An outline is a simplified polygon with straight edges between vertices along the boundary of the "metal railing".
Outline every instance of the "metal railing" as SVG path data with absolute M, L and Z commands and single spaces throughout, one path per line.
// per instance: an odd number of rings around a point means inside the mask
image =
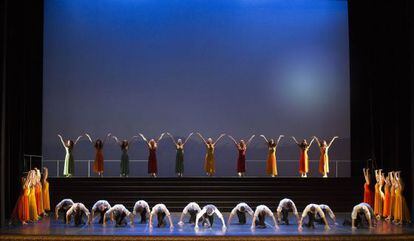
M 39 155 L 24 154 L 24 167 L 26 171 L 32 169 L 32 163 L 33 159 L 35 159 L 39 158 L 41 162 L 40 162 L 43 166 L 43 156 Z M 26 166 L 27 168 L 27 160 L 29 160 L 29 167 L 27 170 Z

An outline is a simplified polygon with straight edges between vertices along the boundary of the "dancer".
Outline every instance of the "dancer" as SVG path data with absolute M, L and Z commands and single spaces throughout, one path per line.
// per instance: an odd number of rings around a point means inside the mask
M 100 215 L 99 224 L 103 224 L 103 220 L 106 212 L 111 208 L 111 206 L 108 201 L 104 200 L 98 200 L 93 206 L 91 212 L 91 222 L 93 221 L 96 212 L 100 213 Z
M 165 133 L 162 133 L 156 142 L 153 138 L 148 141 L 143 134 L 139 133 L 139 134 L 141 137 L 147 144 L 149 152 L 148 163 L 148 172 L 152 177 L 156 177 L 158 172 L 157 165 L 157 159 L 156 152 L 158 147 L 158 143 L 163 137 Z
M 153 227 L 152 223 L 153 215 L 157 215 L 157 219 L 158 223 L 157 222 L 157 227 L 165 227 L 166 223 L 165 222 L 165 217 L 167 216 L 170 225 L 170 229 L 173 229 L 174 227 L 169 210 L 167 208 L 164 204 L 156 204 L 152 209 L 149 219 L 149 228 L 151 228 Z
M 299 215 L 295 204 L 291 199 L 285 198 L 280 201 L 278 206 L 277 209 L 277 217 L 279 222 L 283 221 L 286 225 L 289 225 L 288 213 L 291 211 L 296 217 L 298 223 L 299 221 Z
M 301 219 L 299 221 L 298 230 L 301 231 L 302 231 L 303 227 L 302 229 L 303 220 L 307 215 L 308 217 L 308 223 L 305 225 L 310 228 L 315 228 L 314 221 L 315 223 L 316 214 L 319 214 L 325 225 L 325 230 L 329 230 L 330 229 L 329 225 L 327 221 L 324 213 L 320 206 L 316 204 L 310 204 L 308 205 L 307 205 L 302 213 Z
M 382 178 L 381 180 L 382 173 L 382 169 L 378 169 L 380 170 L 375 170 L 375 174 L 376 182 L 375 187 L 374 206 L 374 211 L 375 217 L 379 220 L 381 216 L 380 214 L 382 214 L 382 201 L 380 189 L 381 189 L 381 184 Z
M 123 177 L 128 177 L 129 173 L 129 157 L 128 153 L 129 145 L 139 136 L 134 136 L 132 137 L 128 140 L 125 139 L 121 141 L 115 136 L 112 136 L 113 138 L 120 147 L 122 152 L 120 166 L 120 176 Z
M 217 207 L 211 204 L 207 204 L 209 205 L 204 206 L 201 211 L 197 214 L 196 218 L 195 227 L 196 231 L 199 227 L 198 224 L 201 218 L 201 225 L 208 228 L 211 228 L 214 222 L 214 216 L 212 215 L 216 214 L 218 218 L 222 221 L 222 229 L 226 229 L 227 228 L 225 223 L 224 218 L 222 214 L 218 209 Z
M 320 156 L 319 167 L 319 171 L 323 176 L 323 178 L 327 178 L 328 177 L 329 169 L 329 160 L 328 151 L 330 147 L 335 140 L 335 139 L 340 138 L 337 136 L 333 137 L 329 143 L 328 145 L 326 141 L 327 140 L 322 140 L 322 142 L 320 142 L 318 138 L 315 135 L 314 138 L 317 142 L 320 149 Z
M 332 210 L 328 205 L 324 204 L 319 204 L 320 209 L 321 208 L 325 215 L 325 217 L 328 216 L 333 220 L 334 224 L 336 224 L 336 218 Z M 316 222 L 319 224 L 323 224 L 324 223 L 323 220 L 319 214 L 320 213 L 317 213 L 315 221 Z
M 147 215 L 151 214 L 150 213 L 150 209 L 149 206 L 147 202 L 143 200 L 140 200 L 135 203 L 133 211 L 134 216 L 138 216 L 136 215 L 140 214 L 141 218 L 140 222 L 142 223 L 146 223 L 147 221 Z
M 29 191 L 30 193 L 29 187 L 30 189 L 29 184 L 30 184 L 28 174 L 25 179 L 23 176 L 21 179 L 22 189 L 21 193 L 16 203 L 12 213 L 11 216 L 11 222 L 14 221 L 18 221 L 22 223 L 22 225 L 26 225 L 29 220 Z
M 390 173 L 388 173 L 388 175 L 384 180 L 385 183 L 384 188 L 384 200 L 383 211 L 382 216 L 386 218 L 387 218 L 390 216 L 391 208 L 390 203 L 391 201 L 391 197 L 390 192 L 391 188 Z
M 60 139 L 62 144 L 65 149 L 66 153 L 65 157 L 63 175 L 66 177 L 70 177 L 74 175 L 74 160 L 73 151 L 74 147 L 77 143 L 82 137 L 83 136 L 79 136 L 76 140 L 75 142 L 71 140 L 68 140 L 65 142 L 60 134 L 58 134 L 58 136 Z
M 109 137 L 111 136 L 111 133 L 108 133 L 106 137 L 103 141 L 100 139 L 99 138 L 95 140 L 95 142 L 93 145 L 96 151 L 95 157 L 93 165 L 93 171 L 98 174 L 99 177 L 103 177 L 104 167 L 104 160 L 103 149 L 104 145 L 108 138 Z M 88 133 L 85 133 L 85 134 L 91 143 L 93 143 L 92 139 Z
M 391 185 L 390 190 L 390 212 L 387 218 L 384 220 L 389 221 L 393 220 L 395 207 L 395 191 L 397 184 L 396 180 L 395 179 L 395 172 L 389 172 L 390 182 Z
M 204 164 L 205 171 L 208 176 L 213 176 L 213 175 L 215 172 L 215 155 L 214 157 L 215 146 L 222 137 L 226 135 L 225 134 L 221 134 L 216 140 L 214 143 L 212 138 L 208 138 L 206 141 L 205 138 L 199 133 L 196 134 L 199 135 L 199 136 L 203 141 L 207 149 L 207 152 L 205 156 L 205 166 Z
M 368 203 L 370 206 L 374 206 L 373 197 L 374 194 L 373 193 L 371 186 L 371 180 L 370 175 L 369 168 L 363 168 L 364 178 L 365 178 L 364 191 L 364 203 Z
M 400 225 L 404 223 L 411 223 L 410 214 L 410 212 L 407 205 L 406 200 L 403 194 L 404 188 L 404 184 L 402 180 L 400 175 L 401 171 L 397 171 L 395 174 L 396 187 L 395 190 L 395 202 L 394 215 L 394 220 L 393 222 L 398 225 Z
M 59 215 L 60 213 L 64 213 L 63 218 L 64 223 L 66 221 L 65 219 L 67 211 L 72 207 L 74 203 L 72 199 L 64 199 L 58 203 L 55 208 L 55 219 L 57 220 L 59 219 Z
M 231 220 L 235 214 L 236 216 L 237 214 L 238 218 L 239 224 L 246 224 L 246 213 L 247 213 L 251 216 L 255 215 L 254 214 L 253 210 L 245 203 L 243 202 L 241 203 L 240 203 L 233 208 L 229 216 L 227 224 L 230 225 Z
M 374 214 L 372 207 L 369 204 L 365 203 L 361 203 L 359 204 L 354 206 L 354 207 L 351 214 L 352 224 L 351 223 L 352 229 L 361 228 L 363 228 L 365 223 L 367 222 L 369 228 L 373 228 L 373 224 Z
M 255 211 L 253 217 L 251 228 L 251 229 L 255 229 L 256 227 L 261 228 L 266 228 L 265 218 L 267 215 L 271 217 L 272 217 L 276 229 L 280 229 L 278 225 L 275 217 L 271 210 L 266 206 L 264 205 L 260 205 L 258 206 L 257 206 Z
M 41 174 L 39 169 L 35 168 L 34 170 L 35 174 L 35 194 L 36 202 L 37 212 L 40 217 L 43 217 L 44 213 L 43 202 L 42 188 L 41 181 Z
M 268 148 L 268 156 L 266 164 L 266 173 L 272 177 L 274 177 L 278 175 L 276 157 L 276 149 L 282 137 L 283 139 L 284 135 L 280 135 L 275 143 L 273 139 L 268 140 L 264 135 L 259 135 L 266 141 Z
M 36 187 L 35 189 L 36 181 L 36 173 L 34 170 L 30 170 L 29 173 L 28 177 L 29 179 L 29 197 L 28 195 L 29 201 L 29 220 L 33 222 L 39 220 L 40 217 L 39 217 L 37 205 L 36 194 Z
M 195 223 L 197 214 L 201 211 L 201 209 L 199 205 L 195 202 L 189 202 L 185 208 L 184 208 L 180 217 L 180 221 L 179 221 L 178 225 L 184 225 L 183 219 L 184 215 L 185 215 L 188 213 L 190 214 L 190 218 L 188 222 L 188 223 L 193 224 Z
M 83 203 L 74 203 L 71 207 L 66 213 L 66 224 L 69 224 L 70 222 L 71 217 L 74 216 L 74 222 L 75 226 L 77 226 L 82 225 L 86 223 L 83 219 L 84 214 L 85 215 L 87 219 L 87 223 L 90 224 L 91 219 L 89 210 L 87 209 Z
M 192 135 L 194 134 L 192 133 L 190 133 L 183 143 L 182 139 L 179 139 L 176 141 L 173 136 L 169 133 L 167 131 L 167 134 L 172 140 L 176 148 L 176 156 L 175 171 L 178 177 L 182 177 L 184 172 L 184 146 Z
M 308 152 L 315 138 L 312 138 L 311 142 L 308 144 L 306 139 L 303 139 L 301 143 L 298 142 L 294 136 L 292 136 L 292 138 L 298 146 L 300 149 L 299 171 L 299 174 L 300 172 L 302 178 L 306 178 L 309 170 L 309 161 Z
M 43 176 L 41 184 L 42 184 L 42 188 L 43 204 L 44 211 L 47 213 L 48 211 L 49 213 L 51 209 L 50 207 L 50 203 L 49 186 L 49 182 L 47 181 L 48 177 L 48 168 L 44 167 L 43 170 Z
M 126 220 L 125 222 L 125 217 L 129 217 L 130 221 L 130 225 L 133 226 L 134 216 L 128 209 L 126 209 L 124 205 L 120 204 L 116 204 L 108 210 L 106 212 L 104 216 L 103 223 L 103 225 L 106 225 L 106 220 L 108 216 L 110 217 L 111 221 L 115 221 L 115 225 L 116 227 L 128 225 L 127 224 Z
M 238 151 L 237 170 L 238 176 L 241 177 L 245 175 L 246 169 L 246 154 L 247 148 L 250 143 L 255 136 L 256 135 L 252 135 L 246 143 L 244 140 L 240 140 L 238 143 L 232 136 L 229 135 L 228 137 L 233 141 Z

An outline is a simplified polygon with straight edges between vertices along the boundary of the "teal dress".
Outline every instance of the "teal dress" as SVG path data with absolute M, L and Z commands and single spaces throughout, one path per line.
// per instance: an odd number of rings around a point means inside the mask
M 124 176 L 129 175 L 129 157 L 127 149 L 122 149 L 121 161 L 120 166 L 120 174 Z
M 176 150 L 176 162 L 175 169 L 176 173 L 183 173 L 184 171 L 184 151 L 183 146 L 181 146 L 177 145 Z
M 72 153 L 73 151 L 73 147 L 69 147 L 65 146 L 66 153 L 65 158 L 63 174 L 65 176 L 69 176 L 74 175 L 74 158 Z

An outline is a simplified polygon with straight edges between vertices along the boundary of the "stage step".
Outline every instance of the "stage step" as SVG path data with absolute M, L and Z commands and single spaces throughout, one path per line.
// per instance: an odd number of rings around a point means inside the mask
M 238 202 L 246 202 L 253 207 L 264 204 L 275 210 L 279 201 L 286 197 L 293 199 L 300 211 L 309 203 L 321 203 L 328 204 L 335 212 L 350 212 L 353 206 L 361 201 L 362 195 L 362 180 L 350 178 L 284 178 L 250 177 L 241 178 L 235 177 L 196 177 L 174 178 L 75 178 L 49 178 L 51 197 L 51 204 L 56 205 L 62 198 L 71 198 L 76 202 L 83 202 L 89 209 L 98 199 L 106 199 L 112 204 L 121 203 L 131 210 L 136 200 L 145 199 L 151 206 L 163 202 L 172 212 L 181 212 L 187 203 L 193 201 L 198 202 L 201 206 L 210 203 L 215 205 L 224 212 L 229 212 Z

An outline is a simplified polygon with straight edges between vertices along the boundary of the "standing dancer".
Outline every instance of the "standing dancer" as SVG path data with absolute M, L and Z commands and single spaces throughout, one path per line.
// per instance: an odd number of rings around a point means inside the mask
M 364 178 L 365 178 L 364 191 L 364 197 L 363 201 L 364 203 L 368 203 L 371 207 L 374 206 L 373 197 L 374 195 L 371 186 L 371 179 L 370 175 L 369 168 L 363 168 Z
M 83 136 L 79 136 L 74 143 L 72 140 L 68 140 L 65 142 L 60 134 L 58 134 L 58 136 L 60 139 L 62 144 L 65 149 L 66 152 L 65 157 L 63 175 L 66 177 L 70 177 L 74 175 L 74 164 L 73 149 L 74 147 L 81 138 Z
M 99 175 L 101 177 L 103 177 L 104 167 L 104 161 L 103 148 L 105 143 L 109 136 L 111 136 L 111 133 L 108 133 L 106 137 L 103 142 L 100 138 L 99 140 L 99 138 L 95 140 L 94 147 L 96 151 L 96 153 L 93 165 L 93 171 Z M 93 143 L 92 139 L 88 133 L 85 133 L 85 134 L 91 143 Z
M 50 205 L 49 185 L 49 184 L 48 180 L 47 182 L 48 174 L 48 168 L 44 167 L 43 170 L 42 187 L 43 203 L 43 207 L 46 212 L 48 212 L 51 210 Z
M 382 184 L 381 186 L 381 181 L 382 169 L 378 169 L 380 170 L 375 170 L 375 174 L 376 180 L 375 188 L 374 205 L 374 214 L 377 219 L 381 219 L 380 218 L 382 214 L 382 204 L 381 191 L 380 191 Z
M 199 205 L 195 202 L 190 202 L 183 210 L 181 216 L 180 215 L 180 220 L 178 224 L 179 225 L 184 225 L 183 219 L 185 214 L 189 213 L 190 214 L 190 218 L 188 222 L 188 223 L 193 224 L 195 223 L 197 214 L 201 211 L 201 209 Z
M 197 133 L 197 134 L 203 141 L 207 149 L 207 152 L 205 156 L 205 166 L 204 164 L 205 171 L 208 176 L 213 176 L 213 175 L 215 172 L 215 158 L 214 154 L 215 146 L 222 137 L 226 135 L 225 134 L 221 134 L 214 143 L 212 138 L 208 138 L 206 141 L 200 133 Z
M 255 229 L 256 227 L 261 228 L 266 228 L 265 217 L 268 216 L 272 217 L 276 229 L 280 229 L 278 225 L 275 217 L 271 210 L 266 206 L 264 205 L 258 205 L 255 210 L 252 222 L 251 229 Z
M 319 168 L 319 172 L 324 176 L 322 177 L 326 178 L 328 177 L 329 169 L 329 160 L 328 151 L 335 139 L 340 138 L 337 136 L 333 137 L 330 142 L 331 143 L 327 144 L 326 140 L 322 140 L 322 142 L 320 142 L 318 138 L 315 135 L 314 138 L 317 142 L 320 149 L 320 155 Z
M 309 170 L 309 161 L 308 152 L 315 138 L 312 138 L 311 142 L 308 144 L 306 139 L 303 139 L 301 143 L 298 142 L 294 136 L 292 136 L 292 138 L 298 146 L 300 149 L 299 169 L 299 173 L 300 173 L 302 178 L 306 178 Z
M 11 215 L 11 219 L 10 223 L 13 221 L 20 221 L 24 226 L 29 220 L 29 179 L 27 174 L 26 178 L 22 177 L 21 180 L 22 187 L 22 191 L 16 203 L 12 213 Z
M 268 140 L 264 135 L 259 135 L 266 141 L 268 148 L 268 156 L 266 164 L 266 173 L 272 177 L 274 177 L 278 175 L 276 157 L 276 149 L 282 137 L 283 139 L 284 135 L 280 135 L 275 144 L 274 139 L 272 139 Z
M 148 172 L 152 177 L 156 177 L 158 172 L 157 165 L 157 159 L 156 152 L 158 147 L 158 143 L 163 137 L 165 133 L 162 133 L 156 142 L 153 138 L 148 141 L 143 134 L 139 133 L 139 134 L 141 137 L 147 144 L 149 152 L 148 161 Z
M 393 218 L 395 207 L 395 189 L 397 185 L 395 178 L 395 172 L 389 172 L 390 182 L 391 186 L 390 189 L 390 212 L 387 218 L 386 217 L 386 221 L 391 221 Z
M 394 223 L 398 225 L 400 225 L 404 223 L 411 223 L 410 214 L 410 212 L 407 205 L 406 200 L 403 194 L 404 188 L 404 184 L 400 176 L 400 171 L 395 172 L 395 179 L 397 184 L 395 190 L 395 198 L 394 219 Z
M 296 217 L 298 223 L 299 221 L 299 215 L 295 204 L 291 199 L 285 198 L 280 201 L 278 206 L 277 209 L 277 217 L 279 222 L 283 221 L 286 225 L 290 225 L 289 224 L 288 214 L 291 210 Z
M 113 138 L 120 147 L 122 152 L 120 166 L 120 176 L 123 177 L 128 177 L 129 173 L 129 156 L 128 154 L 129 144 L 133 142 L 139 136 L 134 136 L 132 137 L 128 140 L 125 139 L 121 141 L 115 136 L 112 136 Z
M 167 131 L 167 134 L 172 140 L 176 148 L 176 156 L 175 171 L 179 178 L 183 176 L 184 168 L 184 146 L 192 135 L 194 134 L 192 133 L 190 133 L 183 143 L 182 139 L 179 139 L 176 141 L 173 136 L 169 133 Z
M 256 135 L 252 135 L 246 143 L 244 140 L 240 140 L 238 143 L 232 136 L 229 135 L 228 137 L 234 142 L 236 147 L 238 151 L 237 170 L 238 176 L 241 177 L 245 175 L 246 169 L 245 164 L 246 166 L 246 154 L 247 148 L 250 143 L 255 136 Z
M 387 218 L 389 217 L 391 208 L 390 203 L 391 197 L 390 193 L 391 187 L 390 177 L 390 173 L 388 173 L 388 175 L 384 180 L 385 183 L 384 188 L 384 194 L 385 192 L 384 199 L 383 212 L 382 216 L 385 218 Z
M 251 216 L 255 215 L 254 214 L 253 210 L 247 204 L 243 202 L 241 203 L 240 203 L 233 208 L 229 216 L 227 224 L 230 225 L 231 220 L 233 217 L 233 216 L 237 215 L 238 217 L 239 224 L 246 224 L 247 220 L 246 219 L 246 213 L 247 213 Z
M 41 179 L 41 174 L 39 169 L 35 168 L 34 170 L 35 174 L 35 193 L 37 212 L 40 217 L 42 217 L 44 214 L 43 201 L 43 197 Z
M 103 220 L 106 212 L 111 208 L 111 206 L 108 201 L 104 200 L 98 200 L 93 206 L 91 212 L 91 222 L 92 222 L 95 216 L 95 213 L 100 213 L 100 215 L 99 224 L 103 224 Z
M 28 175 L 29 181 L 29 194 L 28 198 L 29 206 L 29 220 L 33 222 L 39 220 L 39 216 L 38 212 L 36 196 L 36 187 L 35 189 L 36 181 L 36 175 L 34 170 L 30 170 Z

